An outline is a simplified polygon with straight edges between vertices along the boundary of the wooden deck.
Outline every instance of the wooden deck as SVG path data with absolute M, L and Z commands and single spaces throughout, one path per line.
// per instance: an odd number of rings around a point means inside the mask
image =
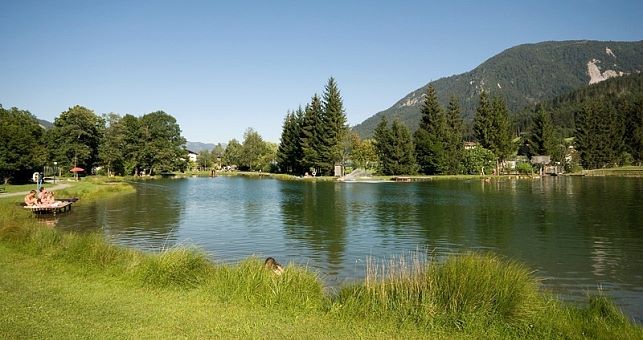
M 397 182 L 411 182 L 411 178 L 406 176 L 398 176 L 396 177 L 392 177 L 391 180 Z
M 67 211 L 70 211 L 73 203 L 72 201 L 57 201 L 56 203 L 47 205 L 25 206 L 24 205 L 24 209 L 30 210 L 34 214 L 51 214 L 55 215 L 59 213 L 63 213 Z

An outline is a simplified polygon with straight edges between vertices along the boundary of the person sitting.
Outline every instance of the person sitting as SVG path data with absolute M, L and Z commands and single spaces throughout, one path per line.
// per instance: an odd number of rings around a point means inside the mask
M 36 206 L 38 203 L 38 199 L 36 196 L 36 192 L 35 190 L 32 190 L 25 196 L 24 201 L 25 205 L 28 206 Z
M 41 203 L 44 203 L 48 195 L 48 191 L 46 190 L 44 186 L 39 189 L 38 198 Z
M 43 197 L 45 198 L 41 198 L 41 202 L 42 204 L 51 205 L 55 203 L 54 193 L 50 191 Z
M 276 275 L 280 275 L 284 273 L 284 268 L 272 257 L 267 257 L 264 263 L 265 268 L 272 270 Z

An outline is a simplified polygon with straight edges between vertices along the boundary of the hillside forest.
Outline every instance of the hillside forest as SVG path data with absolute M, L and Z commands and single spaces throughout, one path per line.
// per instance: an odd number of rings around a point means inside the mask
M 252 127 L 245 131 L 243 141 L 231 140 L 225 145 L 219 144 L 213 150 L 200 152 L 195 163 L 190 162 L 180 127 L 174 117 L 161 110 L 140 116 L 111 114 L 98 115 L 88 108 L 75 106 L 60 114 L 49 129 L 45 129 L 29 111 L 0 106 L 0 176 L 5 182 L 20 183 L 31 178 L 32 173 L 55 165 L 66 170 L 76 166 L 84 168 L 87 172 L 123 175 L 153 175 L 168 171 L 184 171 L 195 168 L 211 169 L 229 166 L 242 170 L 280 172 L 299 176 L 309 173 L 332 176 L 335 165 L 342 165 L 348 169 L 364 169 L 384 175 L 434 174 L 475 174 L 508 171 L 507 161 L 516 161 L 513 171 L 532 172 L 530 157 L 537 155 L 550 155 L 553 162 L 571 171 L 642 163 L 643 159 L 643 75 L 636 74 L 611 79 L 583 88 L 513 113 L 508 110 L 503 98 L 486 91 L 480 92 L 472 123 L 466 122 L 462 115 L 458 98 L 451 96 L 446 107 L 440 106 L 435 88 L 430 85 L 424 95 L 418 129 L 412 133 L 408 126 L 396 119 L 389 121 L 381 119 L 372 138 L 363 139 L 348 127 L 343 102 L 337 82 L 333 77 L 329 79 L 321 96 L 314 94 L 306 106 L 287 112 L 279 145 L 267 142 Z M 472 133 L 465 133 L 469 124 Z

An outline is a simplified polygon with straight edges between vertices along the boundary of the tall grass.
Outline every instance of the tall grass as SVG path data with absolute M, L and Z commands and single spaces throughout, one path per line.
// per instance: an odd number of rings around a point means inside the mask
M 376 319 L 386 319 L 399 323 L 414 323 L 418 325 L 429 326 L 440 320 L 463 328 L 464 319 L 475 319 L 479 322 L 499 321 L 506 323 L 519 322 L 541 308 L 537 281 L 529 270 L 519 263 L 503 260 L 494 255 L 470 253 L 451 257 L 442 263 L 435 262 L 430 257 L 421 255 L 403 256 L 379 263 L 371 260 L 367 262 L 366 276 L 363 283 L 344 288 L 339 292 L 336 302 L 345 314 Z
M 428 256 L 401 256 L 380 262 L 369 260 L 365 281 L 342 288 L 335 296 L 326 294 L 316 274 L 304 268 L 289 264 L 282 276 L 264 268 L 261 259 L 251 258 L 232 265 L 214 264 L 203 252 L 193 248 L 167 249 L 155 255 L 108 244 L 101 235 L 66 233 L 36 225 L 0 227 L 0 241 L 3 245 L 53 263 L 71 264 L 82 275 L 108 275 L 130 284 L 156 290 L 192 291 L 220 302 L 266 307 L 285 315 L 358 320 L 397 327 L 412 327 L 447 336 L 456 332 L 484 337 L 541 337 L 642 338 L 641 328 L 633 324 L 604 296 L 591 297 L 587 308 L 565 306 L 548 295 L 539 292 L 539 282 L 525 266 L 490 254 L 464 254 L 437 261 Z

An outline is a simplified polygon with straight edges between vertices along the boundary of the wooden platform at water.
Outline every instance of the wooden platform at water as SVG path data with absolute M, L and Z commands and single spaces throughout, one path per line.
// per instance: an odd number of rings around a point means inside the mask
M 63 213 L 71 210 L 72 205 L 74 201 L 58 201 L 54 204 L 42 205 L 28 206 L 24 206 L 24 209 L 30 210 L 34 214 L 51 214 L 55 215 L 59 213 Z

